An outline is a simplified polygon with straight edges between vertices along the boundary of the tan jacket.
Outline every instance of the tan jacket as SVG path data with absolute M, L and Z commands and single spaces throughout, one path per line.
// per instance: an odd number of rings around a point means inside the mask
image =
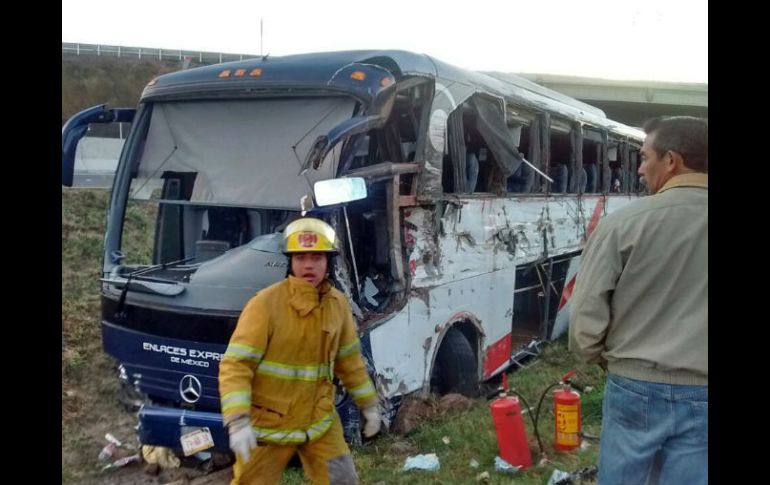
M 219 367 L 219 387 L 225 424 L 239 416 L 250 415 L 259 440 L 282 444 L 299 443 L 319 438 L 329 429 L 335 418 L 333 375 L 339 377 L 358 406 L 365 407 L 378 401 L 360 353 L 360 344 L 348 301 L 344 295 L 324 281 L 318 289 L 306 281 L 290 277 L 259 292 L 245 306 Z
M 569 349 L 586 361 L 607 364 L 609 371 L 625 377 L 655 382 L 674 384 L 708 385 L 708 175 L 694 173 L 676 176 L 669 180 L 659 192 L 628 205 L 604 218 L 587 241 L 572 298 L 570 314 Z

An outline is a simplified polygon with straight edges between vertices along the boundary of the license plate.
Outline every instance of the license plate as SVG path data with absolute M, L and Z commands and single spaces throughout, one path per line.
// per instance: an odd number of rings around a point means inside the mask
M 201 451 L 211 448 L 214 446 L 213 438 L 208 427 L 203 427 L 182 435 L 180 439 L 185 457 L 189 456 Z

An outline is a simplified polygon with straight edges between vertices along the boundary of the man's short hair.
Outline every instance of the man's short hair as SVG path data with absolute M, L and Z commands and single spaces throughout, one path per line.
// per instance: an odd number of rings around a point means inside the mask
M 669 150 L 679 153 L 682 157 L 685 167 L 699 172 L 708 173 L 708 123 L 707 119 L 685 116 L 663 116 L 649 119 L 644 126 L 644 130 L 648 135 L 655 134 L 652 147 L 660 158 Z

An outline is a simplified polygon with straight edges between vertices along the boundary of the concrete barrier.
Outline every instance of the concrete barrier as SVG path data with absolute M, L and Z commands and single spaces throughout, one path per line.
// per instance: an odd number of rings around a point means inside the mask
M 118 161 L 124 140 L 112 138 L 86 137 L 81 139 L 76 150 L 75 163 L 75 172 L 113 172 L 116 170 Z

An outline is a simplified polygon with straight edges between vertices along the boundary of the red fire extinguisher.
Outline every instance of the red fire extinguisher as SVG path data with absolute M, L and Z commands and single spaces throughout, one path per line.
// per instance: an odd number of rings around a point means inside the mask
M 532 460 L 518 397 L 507 395 L 507 380 L 503 374 L 503 390 L 498 398 L 493 401 L 490 406 L 497 437 L 501 458 L 512 465 L 526 469 L 532 465 Z
M 556 389 L 553 394 L 554 398 L 555 433 L 554 448 L 558 451 L 570 451 L 579 447 L 581 443 L 581 428 L 582 426 L 580 394 L 572 388 L 569 378 L 575 374 L 576 370 L 572 370 L 563 376 L 561 380 L 561 387 Z

